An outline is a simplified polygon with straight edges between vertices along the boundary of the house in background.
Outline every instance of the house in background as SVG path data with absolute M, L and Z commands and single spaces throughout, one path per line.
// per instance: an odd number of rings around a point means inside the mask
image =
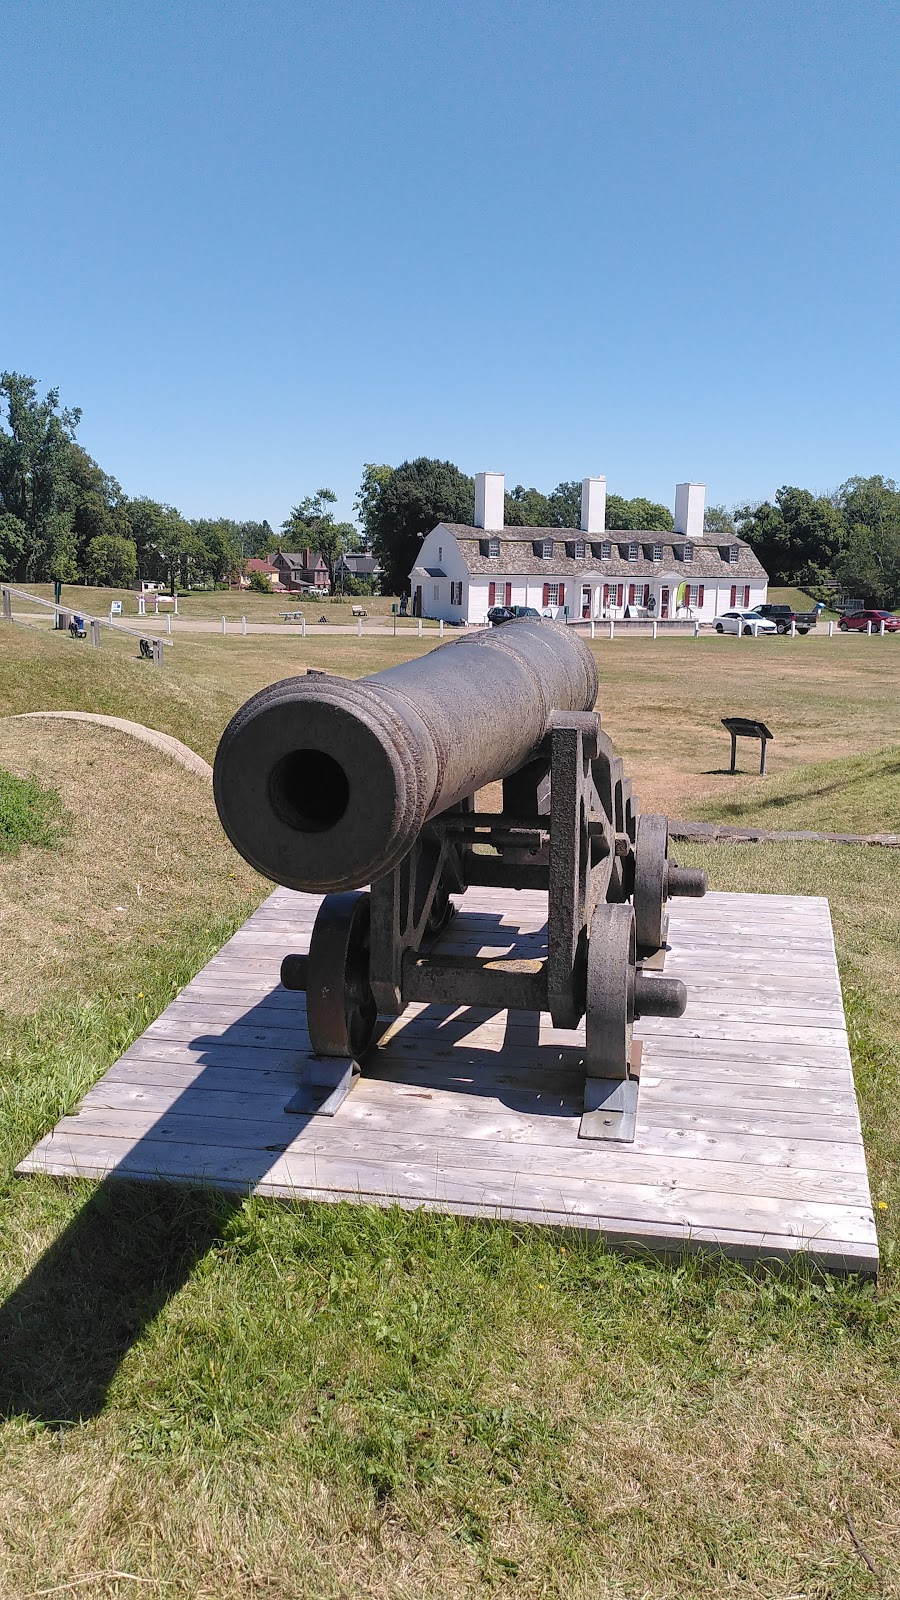
M 251 574 L 255 572 L 264 575 L 275 593 L 283 587 L 281 583 L 279 568 L 271 562 L 261 558 L 249 558 L 243 563 L 244 571 L 235 582 L 230 585 L 234 588 L 245 589 L 249 587 Z
M 280 582 L 286 590 L 296 592 L 308 589 L 317 589 L 327 592 L 330 588 L 328 569 L 320 553 L 307 548 L 299 552 L 287 553 L 278 550 L 272 557 L 272 563 L 278 570 Z
M 335 565 L 335 582 L 338 589 L 347 578 L 361 579 L 368 582 L 378 582 L 382 569 L 376 557 L 364 551 L 342 553 Z
M 734 605 L 754 606 L 765 601 L 768 577 L 750 546 L 736 537 L 704 533 L 705 484 L 680 483 L 675 490 L 675 531 L 606 530 L 606 477 L 585 478 L 582 485 L 581 525 L 579 529 L 504 527 L 504 474 L 482 473 L 476 476 L 475 526 L 440 522 L 424 539 L 410 581 L 413 613 L 450 622 L 484 624 L 493 605 L 527 605 L 561 620 L 619 619 L 629 615 L 707 621 Z

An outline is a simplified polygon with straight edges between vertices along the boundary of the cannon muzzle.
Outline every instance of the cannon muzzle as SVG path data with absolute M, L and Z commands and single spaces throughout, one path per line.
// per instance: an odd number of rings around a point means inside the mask
M 357 888 L 390 872 L 407 854 L 425 822 L 488 783 L 508 777 L 523 765 L 546 734 L 552 711 L 591 711 L 598 689 L 597 666 L 585 642 L 561 624 L 523 620 L 459 639 L 371 677 L 352 680 L 315 672 L 272 685 L 251 698 L 236 714 L 222 735 L 215 760 L 214 792 L 221 823 L 236 849 L 264 876 L 296 890 L 331 892 Z

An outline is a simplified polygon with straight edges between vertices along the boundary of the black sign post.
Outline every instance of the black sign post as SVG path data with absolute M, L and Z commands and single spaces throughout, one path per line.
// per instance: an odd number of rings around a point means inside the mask
M 759 775 L 765 775 L 767 742 L 775 736 L 763 722 L 743 717 L 728 717 L 720 719 L 731 735 L 731 761 L 730 772 L 735 773 L 736 766 L 737 738 L 742 737 L 759 738 L 761 745 Z

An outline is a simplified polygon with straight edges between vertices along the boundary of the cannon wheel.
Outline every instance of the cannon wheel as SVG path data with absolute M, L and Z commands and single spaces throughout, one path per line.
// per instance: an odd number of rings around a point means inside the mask
M 361 1060 L 372 1041 L 377 1023 L 377 1006 L 369 983 L 370 897 L 368 893 L 348 892 L 328 895 L 323 899 L 311 936 L 307 972 L 307 1019 L 312 1048 L 315 1055 Z
M 619 1079 L 628 1077 L 633 1032 L 636 948 L 634 912 L 631 905 L 624 903 L 601 903 L 595 909 L 588 942 L 586 986 L 586 1063 L 588 1076 Z
M 637 943 L 642 949 L 657 950 L 664 944 L 665 924 L 665 906 L 667 889 L 668 821 L 665 816 L 642 814 L 637 820 L 633 893 Z

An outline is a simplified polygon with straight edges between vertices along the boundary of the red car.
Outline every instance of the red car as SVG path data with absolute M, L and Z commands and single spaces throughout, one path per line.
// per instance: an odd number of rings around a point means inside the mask
M 853 629 L 865 632 L 871 622 L 871 633 L 879 633 L 883 622 L 885 632 L 900 631 L 900 618 L 892 613 L 884 610 L 868 609 L 843 615 L 839 623 L 840 631 L 846 631 Z

